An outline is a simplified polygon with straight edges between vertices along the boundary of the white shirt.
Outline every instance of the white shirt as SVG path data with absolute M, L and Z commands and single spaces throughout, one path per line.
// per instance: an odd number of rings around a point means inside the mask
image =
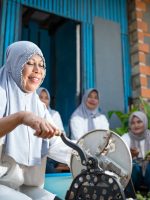
M 62 120 L 60 115 L 59 112 L 52 109 L 51 108 L 50 113 L 51 115 L 53 120 L 59 129 L 64 132 L 64 129 Z
M 131 141 L 130 137 L 128 133 L 125 133 L 122 137 L 123 140 L 127 145 L 130 150 L 131 147 Z M 141 149 L 141 154 L 140 151 L 138 157 L 140 157 L 144 158 L 145 156 L 145 151 L 144 147 L 145 143 L 145 140 L 141 140 L 139 141 Z
M 80 116 L 75 115 L 77 116 L 73 116 L 70 121 L 70 125 L 72 136 L 71 135 L 72 139 L 78 140 L 81 136 L 82 136 L 88 132 L 89 132 L 88 127 L 88 119 L 86 118 L 84 118 Z M 105 115 L 102 114 L 94 118 L 93 119 L 95 129 L 92 130 L 100 129 L 105 130 L 109 130 L 109 124 L 107 118 L 106 119 Z M 91 129 L 90 131 L 92 131 Z

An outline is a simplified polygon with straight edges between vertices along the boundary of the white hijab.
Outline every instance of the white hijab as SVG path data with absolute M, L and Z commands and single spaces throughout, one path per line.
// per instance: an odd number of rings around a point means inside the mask
M 49 92 L 46 88 L 42 87 L 41 87 L 36 90 L 38 95 L 40 96 L 41 92 L 44 91 L 47 93 L 49 102 L 48 101 L 49 107 L 48 105 L 48 110 L 50 113 L 52 117 L 52 118 L 57 126 L 58 126 L 60 130 L 62 130 L 65 134 L 63 123 L 60 115 L 59 112 L 53 109 L 51 109 L 50 105 L 51 97 Z
M 150 150 L 150 131 L 148 129 L 148 120 L 146 114 L 140 111 L 136 111 L 132 113 L 129 118 L 129 128 L 131 129 L 131 125 L 133 117 L 137 117 L 138 118 L 142 121 L 144 125 L 144 129 L 142 134 L 139 136 L 135 135 L 130 129 L 129 133 L 130 139 L 131 140 L 130 147 L 131 148 L 135 148 L 135 147 L 139 150 L 139 154 L 138 157 L 140 157 L 144 158 L 146 153 Z M 149 162 L 149 161 L 144 160 L 140 165 L 141 165 L 142 169 L 143 176 L 145 175 L 146 169 Z M 142 147 L 139 142 L 143 140 L 144 141 L 144 145 L 143 149 L 144 148 L 143 150 Z M 144 149 L 144 153 L 143 151 Z
M 49 91 L 45 88 L 43 87 L 41 87 L 36 90 L 36 91 L 39 96 L 40 96 L 41 92 L 44 91 L 47 93 L 48 97 L 48 106 L 49 104 L 48 108 L 49 112 L 51 110 L 50 105 L 51 98 L 50 95 Z
M 141 140 L 145 140 L 144 148 L 146 153 L 149 149 L 150 151 L 150 131 L 148 129 L 148 120 L 146 114 L 140 111 L 136 111 L 132 113 L 129 118 L 129 127 L 130 129 L 129 134 L 131 141 L 131 147 L 135 147 L 139 149 L 142 153 L 141 145 L 140 147 L 140 142 Z M 131 125 L 133 117 L 137 117 L 138 118 L 142 121 L 144 125 L 144 129 L 142 134 L 139 136 L 135 135 L 131 130 Z
M 1 94 L 0 103 L 0 117 L 4 117 L 19 111 L 28 111 L 32 112 L 41 117 L 46 117 L 46 110 L 44 106 L 39 99 L 38 94 L 37 96 L 36 91 L 32 93 L 24 93 L 22 86 L 22 72 L 24 65 L 33 55 L 38 54 L 42 58 L 44 62 L 45 67 L 45 61 L 42 53 L 38 46 L 31 42 L 27 41 L 19 41 L 10 45 L 7 50 L 6 55 L 6 62 L 0 70 L 0 96 Z M 47 152 L 48 143 L 44 141 L 40 138 L 34 136 L 34 130 L 31 128 L 24 125 L 20 125 L 13 130 L 5 136 L 5 144 L 4 153 L 10 156 L 15 159 L 15 161 L 21 164 L 29 166 L 36 165 L 41 163 L 41 156 Z
M 100 113 L 99 108 L 99 103 L 96 108 L 92 110 L 87 108 L 86 103 L 87 99 L 89 95 L 92 91 L 96 91 L 98 96 L 98 100 L 99 98 L 99 94 L 98 90 L 94 88 L 91 88 L 87 90 L 86 91 L 83 96 L 82 99 L 81 103 L 75 111 L 72 116 L 76 116 L 76 115 L 81 117 L 85 119 L 88 119 L 88 131 L 90 131 L 94 129 L 95 128 L 94 125 L 93 119 L 98 116 L 102 114 Z

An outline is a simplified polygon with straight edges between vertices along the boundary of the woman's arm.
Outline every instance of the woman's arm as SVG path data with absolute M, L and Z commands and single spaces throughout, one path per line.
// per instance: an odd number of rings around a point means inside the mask
M 52 125 L 46 120 L 42 118 L 37 116 L 31 112 L 21 111 L 14 114 L 12 114 L 6 117 L 1 118 L 0 121 L 0 137 L 1 137 L 7 134 L 17 127 L 18 126 L 22 124 L 25 125 L 29 126 L 35 130 L 35 134 L 37 137 L 46 138 L 51 138 L 54 134 L 56 135 L 60 133 L 60 132 L 57 128 Z
M 18 112 L 18 113 L 13 114 L 6 117 L 0 118 L 0 137 L 1 137 L 12 131 L 14 129 L 19 125 L 22 123 L 22 116 L 23 118 L 22 112 Z

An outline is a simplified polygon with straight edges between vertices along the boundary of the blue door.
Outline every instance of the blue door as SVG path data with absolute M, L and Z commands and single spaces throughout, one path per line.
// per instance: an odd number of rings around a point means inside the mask
M 37 44 L 42 50 L 46 60 L 47 72 L 46 77 L 42 85 L 48 89 L 51 95 L 51 107 L 56 110 L 60 112 L 63 122 L 65 128 L 68 133 L 68 124 L 70 116 L 76 107 L 77 103 L 77 97 L 76 99 L 77 89 L 77 66 L 76 62 L 77 58 L 76 53 L 76 35 L 77 31 L 76 30 L 77 24 L 75 21 L 66 19 L 46 13 L 39 11 L 29 10 L 31 14 L 30 18 L 27 17 L 28 21 L 24 18 L 22 19 L 23 23 L 22 30 L 22 40 L 29 40 Z M 37 17 L 42 15 L 47 17 L 42 21 Z

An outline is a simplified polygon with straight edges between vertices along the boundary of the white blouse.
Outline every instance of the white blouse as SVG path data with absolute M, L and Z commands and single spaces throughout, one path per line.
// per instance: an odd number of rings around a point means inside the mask
M 131 147 L 131 141 L 130 137 L 128 133 L 125 133 L 122 137 L 123 141 L 124 141 L 130 150 Z M 140 157 L 144 158 L 145 156 L 145 147 L 144 149 L 145 144 L 145 140 L 138 141 L 140 142 L 141 153 L 140 151 L 138 157 Z
M 76 115 L 74 116 L 70 119 L 71 138 L 77 140 L 86 133 L 90 131 L 92 131 L 92 130 L 88 130 L 88 119 L 86 118 L 81 117 L 81 116 Z M 105 115 L 101 114 L 100 115 L 94 118 L 93 117 L 94 128 L 93 130 L 100 129 L 105 130 L 109 130 L 109 124 L 107 118 L 106 119 Z

